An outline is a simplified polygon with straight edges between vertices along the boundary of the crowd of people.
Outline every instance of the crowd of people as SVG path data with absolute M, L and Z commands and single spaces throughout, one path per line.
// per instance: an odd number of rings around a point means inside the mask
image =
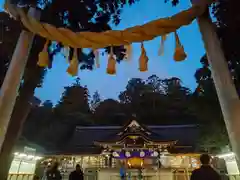
M 44 174 L 43 178 L 41 180 L 62 180 L 62 176 L 58 168 L 59 164 L 57 162 L 52 165 L 52 166 L 48 168 Z M 84 179 L 84 175 L 82 170 L 79 164 L 78 165 L 77 163 L 76 168 L 73 172 L 71 172 L 69 176 L 69 180 L 82 180 Z M 35 176 L 33 180 L 40 180 L 40 179 L 39 176 Z
M 207 154 L 202 154 L 200 157 L 201 167 L 192 171 L 191 178 L 189 179 L 194 180 L 221 180 L 221 177 L 219 173 L 210 165 L 211 161 L 211 157 Z M 54 163 L 53 166 L 46 171 L 45 175 L 42 180 L 62 180 L 62 177 L 60 172 L 58 169 L 58 163 Z M 78 165 L 77 163 L 76 168 L 73 172 L 71 172 L 69 176 L 69 180 L 82 180 L 84 179 L 84 175 L 79 164 Z M 120 170 L 120 174 L 121 180 L 125 180 L 128 179 L 126 175 L 126 171 L 122 167 Z M 35 180 L 40 180 L 40 178 L 36 176 L 34 179 Z

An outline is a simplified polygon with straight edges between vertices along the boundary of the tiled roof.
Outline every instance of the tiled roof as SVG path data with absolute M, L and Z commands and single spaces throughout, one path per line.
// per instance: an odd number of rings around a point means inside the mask
M 51 152 L 54 154 L 90 154 L 97 154 L 101 152 L 100 148 L 94 145 L 94 141 L 101 141 L 107 138 L 112 137 L 117 134 L 121 130 L 122 126 L 89 126 L 91 127 L 78 126 L 75 130 L 72 137 L 63 149 L 62 149 L 57 152 Z M 190 146 L 194 147 L 198 138 L 199 130 L 198 126 L 194 125 L 173 125 L 169 126 L 147 126 L 153 133 L 158 135 L 162 139 L 158 139 L 163 141 L 168 140 L 177 140 L 177 146 Z

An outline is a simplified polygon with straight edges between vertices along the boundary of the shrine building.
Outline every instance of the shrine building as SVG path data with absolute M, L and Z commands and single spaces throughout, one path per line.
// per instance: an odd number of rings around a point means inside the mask
M 76 164 L 80 164 L 84 170 L 86 175 L 89 173 L 99 177 L 100 172 L 105 173 L 111 170 L 111 176 L 118 176 L 119 168 L 123 166 L 129 170 L 140 169 L 150 172 L 157 172 L 160 170 L 167 170 L 167 172 L 187 172 L 199 167 L 199 153 L 196 152 L 196 144 L 199 132 L 199 127 L 195 125 L 181 125 L 159 126 L 146 126 L 139 123 L 134 119 L 122 127 L 118 126 L 100 126 L 76 127 L 75 131 L 70 139 L 63 148 L 57 151 L 48 152 L 45 156 L 41 163 L 47 164 L 56 161 L 60 162 L 61 171 L 67 174 L 74 169 Z

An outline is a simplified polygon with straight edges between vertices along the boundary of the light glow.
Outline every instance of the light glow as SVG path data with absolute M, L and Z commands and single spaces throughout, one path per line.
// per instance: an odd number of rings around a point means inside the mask
M 119 154 L 117 152 L 113 152 L 113 156 L 115 157 L 119 157 Z
M 144 157 L 145 156 L 145 152 L 143 151 L 140 152 L 140 157 Z
M 29 159 L 33 159 L 35 157 L 32 155 L 27 155 L 28 160 Z
M 125 156 L 128 157 L 132 156 L 131 155 L 130 152 L 125 152 Z
M 217 155 L 218 158 L 224 158 L 236 156 L 235 155 L 233 152 L 230 152 L 228 153 Z
M 23 153 L 21 153 L 17 156 L 22 157 L 26 157 L 27 155 Z
M 39 160 L 43 158 L 38 156 L 37 156 L 36 155 L 34 159 L 37 160 Z
M 25 158 L 30 160 L 31 159 L 35 160 L 36 161 L 42 159 L 42 157 L 38 156 L 30 155 L 24 154 L 26 153 L 21 153 L 15 152 L 14 155 L 19 158 Z

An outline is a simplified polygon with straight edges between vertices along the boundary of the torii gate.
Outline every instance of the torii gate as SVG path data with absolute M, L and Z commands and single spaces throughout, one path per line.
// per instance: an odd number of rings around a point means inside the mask
M 207 54 L 208 60 L 211 67 L 212 75 L 214 81 L 218 96 L 224 118 L 230 141 L 234 152 L 237 158 L 238 164 L 240 168 L 240 108 L 239 98 L 230 74 L 227 63 L 224 56 L 221 46 L 220 42 L 215 31 L 214 26 L 209 16 L 208 10 L 205 2 L 206 12 L 197 18 L 198 23 Z M 19 87 L 28 57 L 29 52 L 33 40 L 34 34 L 26 31 L 22 31 L 19 39 L 9 68 L 0 91 L 0 151 L 4 141 L 6 133 L 10 119 L 14 106 L 18 92 Z M 30 8 L 29 13 L 33 18 L 39 19 L 40 17 L 39 12 L 33 8 Z M 193 0 L 193 4 L 198 4 L 200 0 Z

